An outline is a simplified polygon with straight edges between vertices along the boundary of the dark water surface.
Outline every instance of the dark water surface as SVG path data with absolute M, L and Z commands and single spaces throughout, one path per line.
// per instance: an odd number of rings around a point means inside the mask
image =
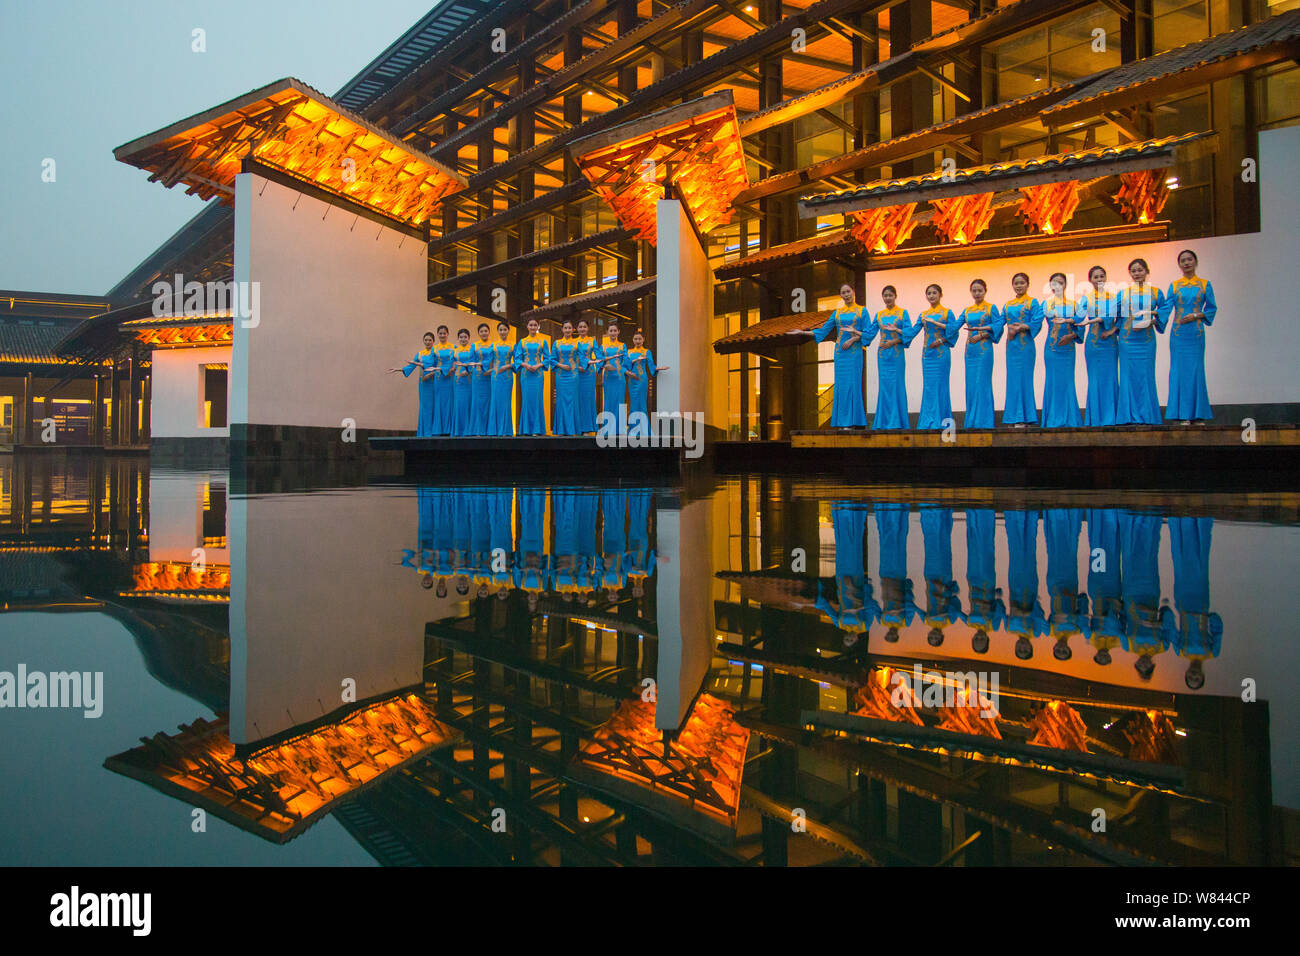
M 0 456 L 0 851 L 6 864 L 762 864 L 1285 863 L 1280 808 L 1300 808 L 1300 773 L 1292 757 L 1300 721 L 1295 578 L 1300 496 L 923 487 L 757 476 L 707 479 L 683 486 L 536 484 L 424 486 L 394 482 L 303 490 L 233 489 L 225 472 L 151 469 L 144 458 Z M 31 676 L 77 672 L 102 685 L 101 715 L 52 703 L 56 678 L 34 691 Z

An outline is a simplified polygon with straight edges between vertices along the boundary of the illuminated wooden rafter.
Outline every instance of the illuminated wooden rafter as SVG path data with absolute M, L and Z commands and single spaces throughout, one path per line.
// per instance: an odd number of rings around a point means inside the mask
M 994 215 L 993 200 L 994 194 L 990 192 L 943 199 L 931 200 L 936 211 L 931 224 L 947 241 L 965 245 L 975 240 L 988 226 Z
M 1019 190 L 1025 198 L 1017 209 L 1016 214 L 1022 217 L 1039 232 L 1045 235 L 1059 234 L 1078 209 L 1081 180 L 1069 180 L 1062 182 L 1023 187 Z
M 917 224 L 913 217 L 917 203 L 908 203 L 903 205 L 882 207 L 850 214 L 855 223 L 849 230 L 865 251 L 886 254 L 892 253 L 910 237 Z
M 731 91 L 727 90 L 638 119 L 573 143 L 569 151 L 595 191 L 613 210 L 621 225 L 652 244 L 656 241 L 656 202 L 665 197 L 668 184 L 681 197 L 701 234 L 731 221 L 733 199 L 750 184 Z
M 854 715 L 896 722 L 905 722 L 923 727 L 923 722 L 916 710 L 917 701 L 909 685 L 902 681 L 898 671 L 889 667 L 882 667 L 870 672 L 864 685 L 857 687 L 854 694 Z
M 1051 700 L 1038 710 L 1030 721 L 1031 735 L 1027 743 L 1056 749 L 1089 752 L 1087 728 L 1077 711 L 1068 704 L 1058 700 Z
M 1171 194 L 1166 181 L 1167 169 L 1151 169 L 1121 174 L 1121 187 L 1116 197 L 1122 214 L 1129 223 L 1146 224 L 1154 221 L 1169 200 Z
M 593 735 L 593 739 L 575 756 L 575 767 L 592 769 L 603 782 L 617 781 L 619 789 L 633 787 L 642 794 L 647 789 L 670 800 L 672 804 L 693 810 L 729 830 L 735 830 L 749 731 L 737 723 L 731 706 L 708 694 L 700 694 L 679 734 L 669 742 L 655 726 L 656 704 L 635 699 L 622 702 L 612 716 Z
M 430 220 L 444 196 L 464 188 L 465 179 L 428 155 L 408 145 L 297 80 L 288 77 L 117 148 L 114 157 L 151 173 L 150 179 L 170 188 L 182 184 L 204 200 L 218 195 L 227 204 L 233 203 L 233 183 L 246 158 L 366 207 L 398 222 L 417 227 Z
M 292 839 L 344 799 L 420 754 L 453 741 L 459 734 L 434 718 L 432 707 L 416 694 L 403 694 L 361 708 L 338 721 L 239 758 L 230 739 L 226 718 L 211 722 L 200 719 L 173 735 L 159 734 L 144 740 L 143 745 L 105 760 L 107 768 L 135 778 L 275 843 Z

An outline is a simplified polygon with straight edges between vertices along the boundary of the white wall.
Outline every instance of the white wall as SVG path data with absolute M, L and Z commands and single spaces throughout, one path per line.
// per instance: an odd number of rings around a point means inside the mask
M 656 729 L 678 730 L 706 676 L 712 659 L 711 584 L 713 577 L 709 544 L 710 504 L 704 500 L 697 500 L 674 508 L 656 508 L 656 604 L 657 614 Z
M 201 392 L 203 377 L 202 366 L 206 364 L 231 363 L 231 347 L 207 348 L 154 349 L 151 355 L 152 367 L 151 375 L 150 428 L 152 437 L 219 437 L 229 435 L 228 427 L 211 428 L 202 426 Z
M 236 177 L 234 260 L 236 282 L 259 282 L 260 314 L 256 328 L 235 319 L 231 398 L 231 423 L 335 427 L 349 417 L 361 428 L 415 430 L 419 397 L 413 379 L 386 374 L 386 369 L 404 364 L 421 346 L 422 333 L 444 323 L 452 328 L 477 325 L 477 317 L 427 301 L 427 245 L 422 241 L 248 172 Z
M 188 471 L 152 468 L 149 479 L 149 560 L 154 561 L 180 561 L 188 564 L 194 560 L 194 549 L 203 547 L 205 562 L 209 565 L 227 565 L 230 561 L 228 548 L 205 547 L 203 530 L 204 498 L 226 494 L 227 475 L 223 472 Z
M 710 345 L 710 326 L 713 315 L 713 274 L 704 251 L 681 203 L 676 200 L 659 200 L 656 211 L 657 225 L 656 340 L 653 346 L 657 364 L 671 369 L 657 377 L 655 407 L 659 411 L 703 412 L 706 424 L 725 429 L 725 405 L 719 411 L 714 390 L 710 389 L 711 369 L 717 358 Z
M 1164 289 L 1180 275 L 1175 257 L 1182 248 L 1192 248 L 1199 256 L 1198 274 L 1212 282 L 1219 310 L 1214 325 L 1207 330 L 1206 372 L 1211 404 L 1252 404 L 1300 402 L 1300 379 L 1293 371 L 1300 354 L 1300 322 L 1294 321 L 1295 302 L 1300 301 L 1300 272 L 1294 260 L 1296 222 L 1300 220 L 1300 194 L 1293 185 L 1300 168 L 1300 127 L 1289 127 L 1260 134 L 1259 184 L 1262 212 L 1260 233 L 1115 247 L 1105 249 L 869 272 L 867 276 L 866 305 L 873 315 L 882 305 L 879 289 L 890 283 L 898 288 L 899 302 L 914 317 L 927 306 L 923 288 L 934 281 L 944 288 L 944 303 L 957 314 L 970 303 L 969 282 L 978 277 L 989 283 L 988 299 L 999 306 L 1014 296 L 1009 279 L 1019 270 L 1030 274 L 1032 294 L 1043 297 L 1050 273 L 1061 271 L 1080 285 L 1086 284 L 1088 268 L 1102 264 L 1111 282 L 1128 281 L 1127 262 L 1143 256 L 1151 266 L 1151 281 Z M 964 334 L 953 352 L 951 389 L 953 410 L 965 410 Z M 915 414 L 921 402 L 922 373 L 919 349 L 914 345 L 907 353 L 908 408 Z M 1167 332 L 1159 337 L 1156 364 L 1158 395 L 1163 406 L 1168 398 L 1169 346 Z M 1003 409 L 1005 393 L 1005 339 L 995 350 L 993 381 L 996 408 Z M 868 366 L 868 411 L 876 409 L 876 344 L 871 345 Z M 1081 346 L 1076 357 L 1076 389 L 1082 405 L 1087 393 L 1086 367 Z M 1035 382 L 1040 408 L 1044 383 L 1043 336 L 1039 335 Z

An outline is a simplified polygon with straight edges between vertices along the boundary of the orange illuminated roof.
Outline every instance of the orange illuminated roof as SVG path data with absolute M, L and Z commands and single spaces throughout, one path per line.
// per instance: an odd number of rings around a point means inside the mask
M 289 740 L 262 748 L 244 758 L 238 757 L 224 718 L 211 722 L 200 719 L 174 735 L 156 734 L 141 746 L 107 759 L 105 767 L 139 780 L 273 842 L 287 842 L 350 796 L 414 757 L 452 741 L 460 734 L 434 718 L 432 708 L 420 697 L 410 692 L 368 705 L 335 722 L 329 723 Z
M 665 184 L 670 182 L 685 204 L 701 234 L 730 221 L 734 197 L 750 186 L 732 92 L 725 90 L 687 103 L 651 114 L 573 142 L 568 150 L 599 196 L 610 206 L 624 228 L 637 232 L 640 238 L 655 243 L 655 203 L 665 197 Z
M 170 188 L 183 183 L 189 193 L 207 199 L 217 195 L 228 204 L 233 203 L 233 182 L 246 158 L 366 206 L 394 220 L 416 226 L 429 220 L 442 198 L 467 184 L 457 173 L 295 79 L 287 77 L 114 149 L 114 158 L 150 172 L 150 179 Z

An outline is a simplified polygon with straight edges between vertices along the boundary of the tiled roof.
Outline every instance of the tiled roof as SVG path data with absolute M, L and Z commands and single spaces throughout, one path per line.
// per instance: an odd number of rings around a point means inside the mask
M 1264 50 L 1269 47 L 1297 43 L 1300 39 L 1300 8 L 1282 13 L 1265 20 L 1114 68 L 1084 85 L 1070 96 L 1041 111 L 1045 121 L 1051 121 L 1055 114 L 1066 111 L 1086 102 L 1146 85 L 1182 72 L 1196 70 L 1236 57 Z
M 648 277 L 613 286 L 555 300 L 523 313 L 520 319 L 525 322 L 532 318 L 555 317 L 560 314 L 598 308 L 641 298 L 654 292 L 656 277 Z
M 718 267 L 714 270 L 716 280 L 721 281 L 752 275 L 761 269 L 766 270 L 813 261 L 821 261 L 843 252 L 856 251 L 856 245 L 846 229 L 838 229 L 764 249 Z
M 1169 158 L 1172 163 L 1175 150 L 1216 134 L 1208 131 L 1065 153 L 925 174 L 901 179 L 881 180 L 844 190 L 812 195 L 800 199 L 800 205 L 811 210 L 832 204 L 859 203 L 864 208 L 929 198 L 927 192 L 955 195 L 977 191 L 993 192 L 1006 187 L 1006 181 L 1039 174 L 1046 182 L 1108 175 L 1107 167 L 1138 160 Z
M 832 313 L 828 311 L 808 312 L 775 317 L 756 323 L 713 342 L 714 351 L 720 354 L 728 354 L 745 351 L 760 351 L 779 346 L 796 345 L 809 341 L 806 337 L 796 336 L 796 332 L 811 330 L 822 325 Z
M 66 323 L 49 325 L 7 321 L 0 323 L 0 362 L 18 363 L 61 364 L 65 361 L 56 354 L 54 347 L 72 326 Z

